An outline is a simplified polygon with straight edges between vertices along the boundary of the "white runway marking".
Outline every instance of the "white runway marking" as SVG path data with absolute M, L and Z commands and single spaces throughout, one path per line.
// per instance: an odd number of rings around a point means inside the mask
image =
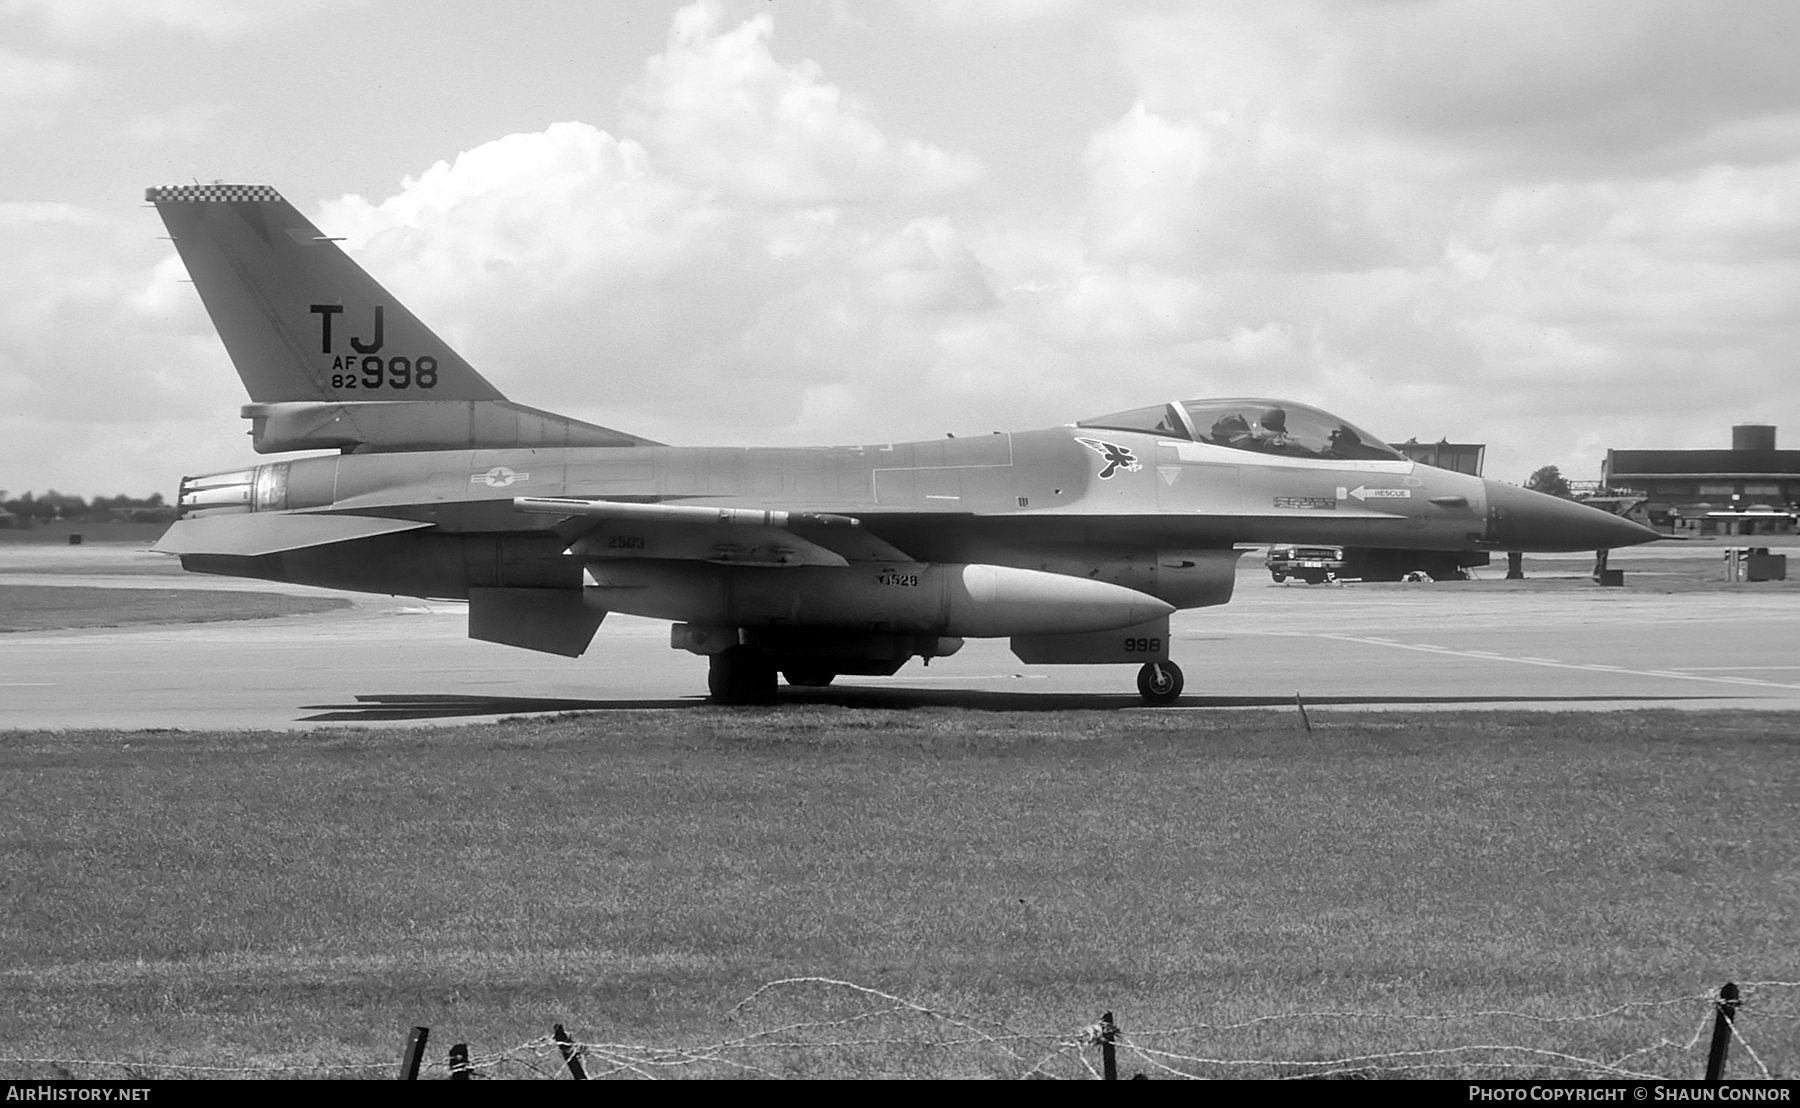
M 1714 675 L 1697 672 L 1638 669 L 1602 663 L 1574 663 L 1536 657 L 1507 656 L 1483 650 L 1462 650 L 1429 643 L 1405 644 L 1381 638 L 1325 633 L 1291 632 L 1271 632 L 1275 634 L 1296 637 L 1313 637 L 1389 648 L 1467 657 L 1476 660 L 1505 662 L 1576 670 L 1597 671 L 1662 679 L 1670 679 L 1788 689 L 1800 689 L 1800 683 L 1786 683 L 1757 678 Z M 1799 667 L 1691 667 L 1695 669 L 1786 669 Z

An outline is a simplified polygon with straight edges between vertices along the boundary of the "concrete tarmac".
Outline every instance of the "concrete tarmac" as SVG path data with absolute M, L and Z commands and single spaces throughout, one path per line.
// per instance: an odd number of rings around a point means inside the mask
M 1229 606 L 1179 613 L 1173 623 L 1174 655 L 1188 679 L 1181 703 L 1170 711 L 1262 706 L 1361 708 L 1521 707 L 1584 711 L 1636 707 L 1800 709 L 1800 591 L 1771 583 L 1672 593 L 1598 587 L 1581 579 L 1582 562 L 1528 558 L 1526 587 L 1499 584 L 1503 564 L 1484 572 L 1489 581 L 1439 584 L 1273 585 L 1254 552 L 1241 562 L 1236 598 Z M 352 610 L 283 619 L 0 634 L 0 729 L 291 729 L 330 725 L 395 726 L 549 712 L 705 706 L 706 661 L 669 648 L 667 623 L 609 616 L 586 657 L 572 660 L 468 640 L 462 605 L 358 595 Z M 1028 666 L 1012 657 L 1004 641 L 981 640 L 926 667 L 915 661 L 891 679 L 845 678 L 825 690 L 782 689 L 783 702 L 870 707 L 944 707 L 988 710 L 1139 709 L 1132 666 Z M 9 550 L 0 555 L 0 584 L 317 591 L 277 584 L 178 574 L 170 561 L 128 550 L 88 548 Z M 1612 555 L 1630 582 L 1652 580 L 1660 564 L 1695 551 L 1654 547 Z

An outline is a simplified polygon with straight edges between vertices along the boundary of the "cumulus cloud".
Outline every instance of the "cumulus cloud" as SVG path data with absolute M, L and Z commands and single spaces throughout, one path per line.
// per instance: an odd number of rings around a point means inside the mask
M 966 188 L 979 178 L 976 160 L 884 133 L 861 104 L 824 79 L 817 65 L 808 61 L 782 64 L 770 53 L 775 23 L 771 14 L 758 14 L 732 29 L 721 29 L 722 10 L 714 0 L 703 0 L 676 13 L 667 50 L 650 61 L 643 81 L 627 100 L 626 129 L 653 150 L 670 172 L 694 184 L 734 196 L 769 203 L 822 204 L 937 194 Z
M 1442 106 L 1433 82 L 1455 83 L 1450 69 L 1367 70 L 1388 32 L 1422 48 L 1457 36 L 1403 5 L 1325 34 L 1298 18 L 1311 4 L 1139 13 L 1119 33 L 1138 97 L 1088 140 L 1076 223 L 986 213 L 978 226 L 931 209 L 968 181 L 974 163 L 890 137 L 812 63 L 777 58 L 769 14 L 726 27 L 715 4 L 679 12 L 666 46 L 628 95 L 620 136 L 573 122 L 493 142 L 427 171 L 378 204 L 347 198 L 324 217 L 431 318 L 455 319 L 458 344 L 515 396 L 672 440 L 805 441 L 915 434 L 891 387 L 992 427 L 1050 422 L 1157 398 L 1222 393 L 1295 394 L 1394 434 L 1486 438 L 1502 474 L 1552 450 L 1590 449 L 1594 417 L 1653 391 L 1671 411 L 1699 401 L 1701 370 L 1764 382 L 1796 328 L 1785 312 L 1799 227 L 1789 161 L 1649 171 L 1633 158 L 1601 177 L 1585 164 L 1567 180 L 1545 180 L 1478 141 L 1451 142 L 1458 130 L 1486 135 L 1477 112 Z M 1494 42 L 1497 53 L 1543 54 L 1534 12 Z M 1465 95 L 1500 116 L 1509 96 L 1530 107 L 1532 91 L 1495 88 Z M 1567 120 L 1518 111 L 1522 136 L 1567 128 Z M 1492 21 L 1484 8 L 1455 25 L 1478 37 Z M 1431 106 L 1432 118 L 1407 118 L 1394 105 L 1409 98 Z M 1675 445 L 1705 445 L 1717 435 L 1690 429 Z M 1598 458 L 1565 457 L 1568 468 L 1597 467 Z M 725 395 L 743 431 L 718 412 Z
M 1718 446 L 1743 418 L 1795 422 L 1790 353 L 1800 345 L 1800 98 L 1780 47 L 1794 40 L 1791 8 L 1747 1 L 1734 19 L 1709 22 L 1674 0 L 1346 5 L 1302 0 L 1123 5 L 999 2 L 957 16 L 906 8 L 907 34 L 1004 47 L 1008 26 L 1086 27 L 1057 39 L 1096 51 L 1072 72 L 1116 67 L 1116 104 L 1027 64 L 1046 113 L 1078 100 L 1099 124 L 1066 136 L 1075 158 L 987 176 L 977 158 L 906 137 L 938 104 L 915 87 L 878 89 L 785 48 L 779 5 L 732 22 L 710 1 L 681 9 L 658 53 L 632 75 L 616 119 L 525 127 L 410 174 L 389 194 L 343 197 L 312 209 L 321 225 L 513 398 L 680 444 L 868 441 L 1048 424 L 1179 396 L 1266 394 L 1319 403 L 1388 436 L 1487 440 L 1490 474 L 1519 480 L 1541 463 L 1596 477 L 1605 446 Z M 236 384 L 194 294 L 149 225 L 63 204 L 0 207 L 13 262 L 0 289 L 0 404 L 42 419 L 0 424 L 9 441 L 83 457 L 85 426 L 105 445 L 186 427 L 183 466 L 224 468 L 243 459 Z M 145 127 L 239 123 L 145 106 Z M 992 183 L 1047 174 L 1028 200 Z M 974 151 L 987 159 L 1019 154 L 999 141 Z M 44 92 L 81 77 L 54 69 Z M 120 473 L 153 468 L 136 452 Z
M 865 284 L 864 297 L 873 306 L 886 311 L 981 310 L 997 306 L 997 298 L 980 263 L 947 218 L 922 218 L 860 252 L 854 263 Z
M 765 14 L 724 29 L 717 6 L 702 2 L 677 13 L 666 52 L 651 60 L 643 80 L 628 92 L 623 135 L 573 121 L 499 139 L 438 164 L 378 202 L 348 196 L 325 206 L 319 221 L 426 319 L 488 375 L 520 401 L 570 410 L 657 438 L 693 441 L 694 429 L 749 421 L 767 442 L 792 433 L 831 434 L 835 428 L 799 427 L 817 392 L 871 367 L 918 366 L 932 351 L 924 332 L 947 313 L 989 311 L 1000 303 L 984 268 L 949 218 L 918 214 L 918 204 L 967 182 L 972 161 L 889 136 L 805 61 L 781 62 L 769 50 L 773 24 Z
M 1138 102 L 1120 121 L 1093 137 L 1086 156 L 1091 186 L 1090 222 L 1095 252 L 1102 259 L 1126 262 L 1146 261 L 1195 271 L 1300 270 L 1367 268 L 1395 260 L 1398 247 L 1382 229 L 1364 177 L 1274 119 L 1169 119 Z
M 1723 20 L 1690 5 L 1592 3 L 1380 5 L 1332 19 L 1332 5 L 1291 2 L 1152 12 L 1126 21 L 1120 41 L 1137 80 L 1138 101 L 1088 143 L 1087 272 L 1069 296 L 1069 327 L 1151 351 L 1177 342 L 1203 378 L 1256 377 L 1379 426 L 1391 406 L 1412 422 L 1389 433 L 1482 437 L 1501 476 L 1553 450 L 1568 469 L 1598 471 L 1597 427 L 1632 421 L 1671 446 L 1716 446 L 1739 406 L 1721 395 L 1767 395 L 1800 332 L 1789 306 L 1800 293 L 1799 78 L 1780 56 L 1798 16 L 1791 6 L 1750 4 L 1743 20 Z M 1756 148 L 1734 165 L 1717 160 L 1736 145 Z M 1710 409 L 1716 427 L 1673 415 Z M 1232 346 L 1233 334 L 1283 340 Z
M 398 193 L 375 204 L 351 195 L 325 207 L 325 220 L 379 266 L 404 269 L 404 282 L 421 287 L 450 288 L 461 282 L 492 282 L 518 290 L 522 298 L 540 302 L 591 290 L 603 295 L 628 282 L 652 280 L 718 228 L 718 217 L 691 191 L 654 173 L 642 146 L 581 123 L 570 122 L 494 140 L 404 181 Z
M 399 193 L 376 204 L 350 196 L 327 206 L 320 219 L 364 264 L 502 387 L 524 401 L 598 411 L 614 423 L 634 413 L 714 400 L 725 381 L 702 368 L 714 350 L 751 328 L 776 291 L 795 283 L 775 271 L 798 268 L 821 247 L 813 229 L 776 216 L 750 215 L 717 205 L 706 194 L 657 172 L 643 146 L 579 122 L 489 142 L 404 183 Z
M 951 219 L 931 211 L 932 200 L 966 186 L 977 172 L 973 160 L 890 135 L 807 60 L 776 59 L 766 14 L 726 27 L 716 5 L 701 3 L 677 13 L 667 47 L 626 95 L 625 124 L 617 134 L 580 121 L 495 138 L 404 179 L 390 196 L 344 196 L 315 208 L 314 221 L 513 398 L 678 443 L 850 440 L 906 431 L 894 410 L 895 389 L 914 395 L 952 348 L 970 352 L 982 344 L 965 329 L 951 342 L 934 333 L 948 319 L 991 312 L 1000 303 L 989 273 Z M 37 430 L 63 420 L 122 442 L 136 440 L 135 425 L 192 425 L 197 410 L 231 421 L 242 396 L 177 258 L 160 252 L 135 271 L 121 262 L 157 245 L 140 225 L 133 249 L 109 259 L 126 225 L 100 219 L 79 251 L 92 265 L 74 267 L 71 240 L 49 224 L 96 222 L 92 212 L 43 205 L 0 212 L 14 223 L 30 222 L 43 249 L 66 252 L 52 271 L 82 276 L 34 281 L 22 255 L 0 312 L 0 393 L 14 411 L 44 413 Z M 236 462 L 244 441 L 237 427 L 182 455 L 182 466 Z M 153 116 L 140 130 L 205 125 L 203 111 Z M 840 411 L 819 403 L 846 382 L 858 400 Z M 122 334 L 130 348 L 130 373 L 122 373 Z M 77 406 L 56 399 L 72 393 L 89 398 Z

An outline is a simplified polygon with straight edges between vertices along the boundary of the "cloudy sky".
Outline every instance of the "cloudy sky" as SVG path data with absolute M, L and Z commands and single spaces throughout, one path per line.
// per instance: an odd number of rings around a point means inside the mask
M 142 188 L 215 180 L 274 184 L 514 399 L 676 444 L 770 445 L 883 441 L 1042 426 L 1169 398 L 1269 394 L 1319 404 L 1392 439 L 1487 441 L 1488 475 L 1518 482 L 1543 463 L 1594 480 L 1607 447 L 1726 447 L 1734 422 L 1778 423 L 1783 447 L 1800 447 L 1800 5 L 1788 0 L 1137 0 L 736 0 L 495 3 L 479 0 L 0 0 L 0 489 L 171 496 L 179 477 L 252 461 L 238 382 Z

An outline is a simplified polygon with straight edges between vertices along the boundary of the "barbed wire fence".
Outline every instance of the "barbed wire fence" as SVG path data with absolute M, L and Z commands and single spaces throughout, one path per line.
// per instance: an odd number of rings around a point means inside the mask
M 596 1079 L 878 1077 L 1054 1079 L 1108 1079 L 1123 1075 L 1153 1079 L 1337 1079 L 1382 1078 L 1689 1080 L 1727 1076 L 1737 1080 L 1793 1079 L 1800 1071 L 1800 981 L 1755 981 L 1710 991 L 1557 1015 L 1519 1011 L 1315 1010 L 1273 1011 L 1239 1020 L 1132 1029 L 1107 1012 L 1094 1022 L 1044 1030 L 1019 1030 L 1000 1020 L 926 1004 L 857 983 L 824 977 L 791 977 L 764 984 L 728 1010 L 728 1023 L 746 1026 L 743 1033 L 698 1045 L 589 1041 L 569 1036 L 560 1023 L 548 1034 L 490 1052 L 455 1043 L 441 1061 L 430 1058 L 431 1031 L 415 1026 L 399 1057 L 343 1064 L 199 1065 L 128 1059 L 0 1057 L 0 1077 L 99 1079 L 321 1078 Z M 1320 1050 L 1320 1042 L 1373 1044 L 1351 1051 Z

